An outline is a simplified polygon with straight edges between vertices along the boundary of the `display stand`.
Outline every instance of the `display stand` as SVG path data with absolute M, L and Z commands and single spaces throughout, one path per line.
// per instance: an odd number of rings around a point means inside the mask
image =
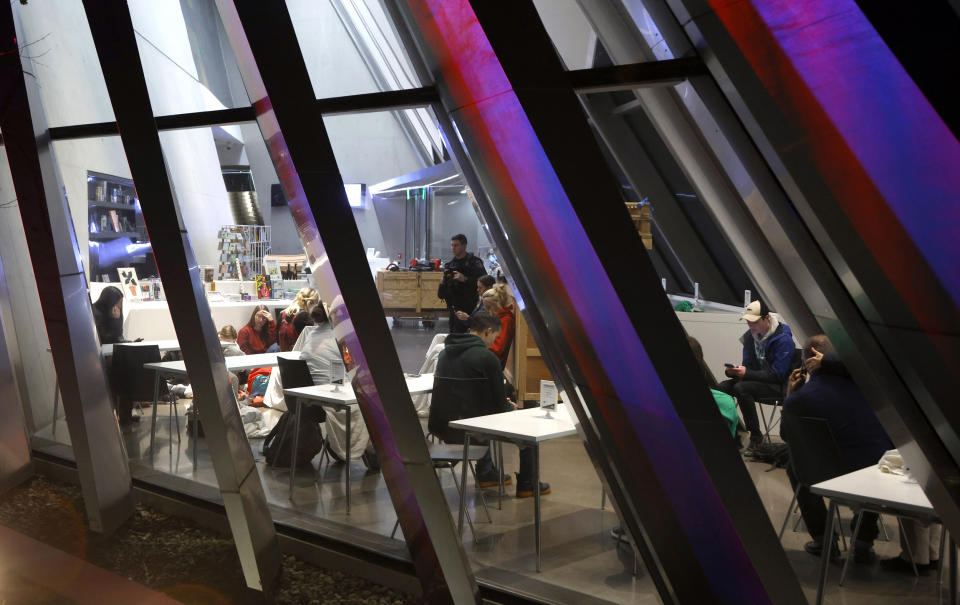
M 218 246 L 220 253 L 218 276 L 220 280 L 231 279 L 243 279 L 252 280 L 254 276 L 263 273 L 263 260 L 270 247 L 270 227 L 254 225 L 227 225 L 221 227 L 218 235 L 220 242 Z

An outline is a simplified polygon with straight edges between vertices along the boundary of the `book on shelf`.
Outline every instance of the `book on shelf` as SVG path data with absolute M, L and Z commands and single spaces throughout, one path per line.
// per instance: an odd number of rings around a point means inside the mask
M 113 227 L 113 231 L 118 233 L 121 232 L 118 215 L 116 210 L 109 210 L 110 221 Z

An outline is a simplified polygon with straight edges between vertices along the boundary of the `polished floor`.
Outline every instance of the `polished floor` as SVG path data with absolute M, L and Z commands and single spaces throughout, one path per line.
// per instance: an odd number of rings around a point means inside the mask
M 543 525 L 543 561 L 541 573 L 535 571 L 532 499 L 517 500 L 510 485 L 499 504 L 496 489 L 485 490 L 489 520 L 471 480 L 468 489 L 468 504 L 476 530 L 476 537 L 466 527 L 462 541 L 479 579 L 553 602 L 646 604 L 660 602 L 642 563 L 635 576 L 632 549 L 627 545 L 617 545 L 608 532 L 619 523 L 609 506 L 602 510 L 600 483 L 577 436 L 545 442 L 541 450 L 542 478 L 552 484 L 552 494 L 542 497 Z M 319 457 L 314 460 L 315 475 L 308 470 L 297 471 L 293 493 L 288 492 L 289 471 L 265 467 L 261 452 L 262 440 L 250 440 L 275 521 L 345 539 L 350 543 L 406 557 L 403 538 L 389 539 L 396 518 L 381 474 L 368 472 L 361 461 L 351 463 L 351 513 L 346 513 L 344 493 L 344 464 L 334 463 L 317 468 Z M 183 423 L 184 401 L 176 407 L 180 417 L 180 440 L 166 420 L 168 406 L 160 404 L 157 443 L 152 457 L 149 453 L 149 417 L 125 435 L 132 470 L 137 477 L 203 498 L 218 499 L 214 473 L 202 438 L 199 445 L 197 469 L 192 466 L 193 442 Z M 935 574 L 915 580 L 911 577 L 885 574 L 874 565 L 852 565 L 845 586 L 838 587 L 840 566 L 832 566 L 826 602 L 839 604 L 936 603 L 938 595 Z M 779 529 L 792 495 L 783 469 L 768 471 L 765 464 L 744 462 L 765 505 L 770 521 Z M 417 371 L 435 331 L 407 322 L 391 331 L 405 372 Z M 783 542 L 786 553 L 809 599 L 814 599 L 818 560 L 802 551 L 808 536 L 801 532 L 786 531 Z M 876 549 L 881 558 L 898 554 L 896 519 L 887 517 L 884 522 L 892 542 L 877 541 Z M 456 513 L 457 495 L 450 471 L 439 472 L 452 513 Z M 509 445 L 504 448 L 506 471 L 517 471 L 517 449 Z M 57 424 L 56 442 L 67 443 L 66 427 L 61 419 Z M 38 437 L 52 438 L 51 426 L 38 433 Z

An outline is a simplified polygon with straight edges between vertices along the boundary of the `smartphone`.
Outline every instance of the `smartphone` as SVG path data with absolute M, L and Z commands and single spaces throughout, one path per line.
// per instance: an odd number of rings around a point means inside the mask
M 730 363 L 724 363 L 724 366 L 728 368 L 732 368 L 736 367 L 734 364 Z

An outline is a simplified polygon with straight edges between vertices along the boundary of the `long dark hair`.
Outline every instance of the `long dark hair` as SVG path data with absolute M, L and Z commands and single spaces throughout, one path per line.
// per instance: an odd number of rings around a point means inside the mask
M 700 369 L 709 388 L 716 389 L 718 385 L 714 376 L 708 367 L 704 359 L 702 347 L 698 340 L 688 335 L 687 336 L 688 343 L 693 351 Z
M 259 335 L 262 341 L 265 341 L 269 335 L 269 322 L 265 321 L 262 328 L 258 331 L 256 327 L 255 320 L 257 313 L 261 311 L 267 311 L 269 314 L 270 310 L 265 305 L 261 304 L 256 306 L 252 313 L 248 322 L 246 325 Z
M 108 286 L 102 290 L 100 295 L 93 305 L 96 308 L 102 313 L 109 313 L 110 309 L 123 299 L 123 294 L 121 290 L 114 286 Z

